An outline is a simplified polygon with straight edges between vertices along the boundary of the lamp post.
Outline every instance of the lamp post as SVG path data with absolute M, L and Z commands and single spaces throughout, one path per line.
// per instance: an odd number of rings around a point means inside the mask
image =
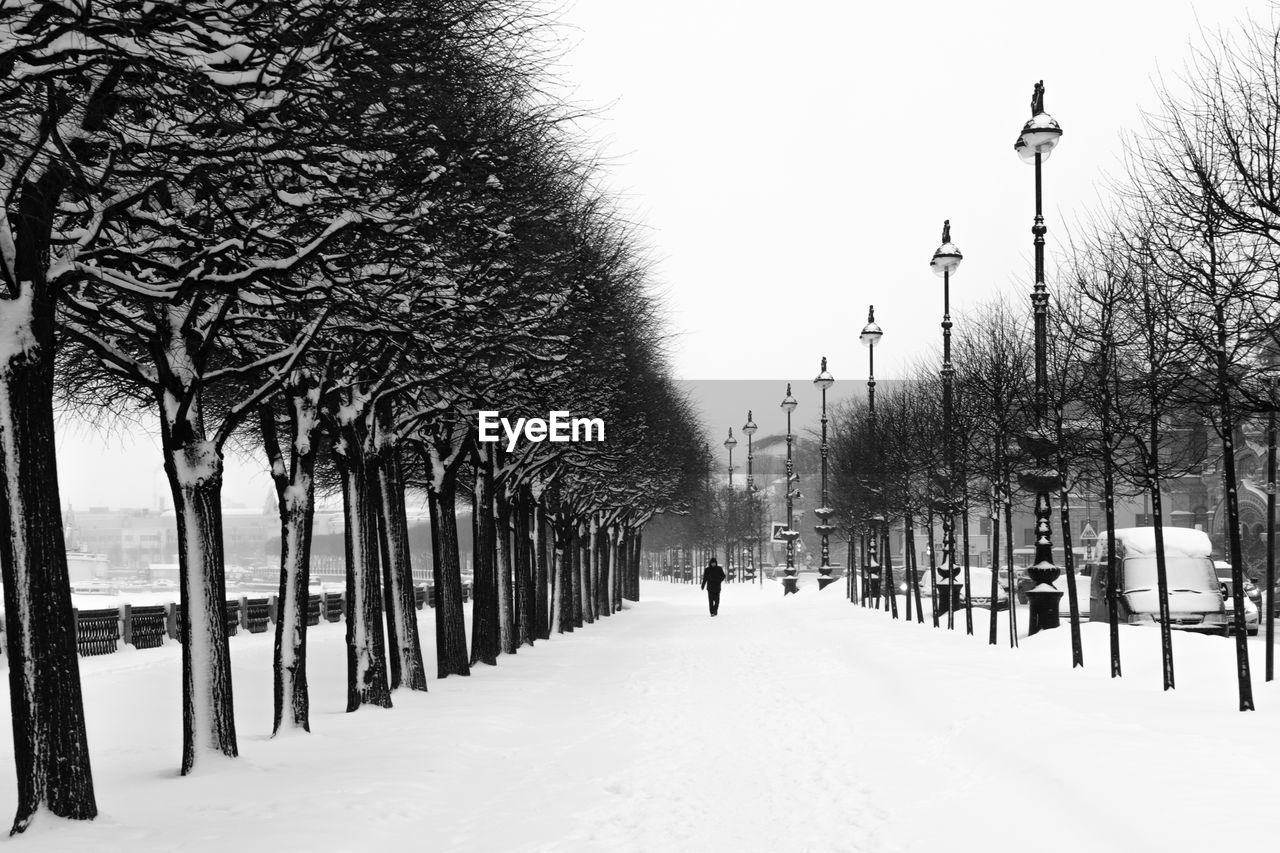
M 726 497 L 726 512 L 725 516 L 726 524 L 726 571 L 729 581 L 733 581 L 735 575 L 734 564 L 732 523 L 733 519 L 733 501 L 734 497 L 733 488 L 733 449 L 738 445 L 730 426 L 727 439 L 725 440 L 724 445 L 728 452 L 728 491 Z
M 794 529 L 794 508 L 793 503 L 796 493 L 792 447 L 794 439 L 791 428 L 791 415 L 798 403 L 792 395 L 790 382 L 788 383 L 785 397 L 780 404 L 786 413 L 787 430 L 786 435 L 786 500 L 787 528 L 781 534 L 786 541 L 786 565 L 783 578 L 784 595 L 797 592 L 797 576 L 794 559 L 795 555 L 795 541 L 800 533 Z
M 1265 565 L 1264 594 L 1259 600 L 1264 608 L 1265 642 L 1265 681 L 1274 680 L 1274 633 L 1276 568 L 1275 561 L 1275 542 L 1276 536 L 1275 519 L 1277 488 L 1276 481 L 1277 447 L 1276 398 L 1276 373 L 1273 365 L 1267 375 L 1267 383 L 1269 400 L 1267 434 L 1267 479 L 1265 492 L 1267 496 L 1266 545 L 1267 552 Z
M 827 390 L 834 384 L 834 379 L 827 369 L 827 360 L 825 356 L 821 359 L 820 371 L 813 384 L 821 390 L 821 443 L 820 447 L 821 465 L 821 506 L 813 511 L 819 522 L 814 525 L 814 531 L 821 537 L 821 563 L 819 567 L 819 591 L 835 581 L 829 561 L 830 554 L 829 538 L 834 529 L 829 520 L 834 511 L 828 504 L 828 422 L 826 402 Z
M 942 479 L 943 493 L 943 544 L 945 558 L 937 584 L 941 594 L 936 601 L 948 615 L 948 629 L 954 629 L 954 611 L 959 605 L 960 588 L 956 577 L 959 567 L 955 558 L 956 549 L 955 534 L 955 451 L 952 427 L 954 370 L 951 360 L 951 321 L 949 305 L 949 283 L 951 274 L 957 271 L 963 257 L 958 247 L 951 242 L 949 220 L 945 220 L 941 244 L 935 251 L 930 263 L 931 269 L 944 280 L 944 311 L 941 326 L 943 333 L 943 365 L 941 371 L 943 391 L 944 474 Z
M 883 331 L 875 321 L 873 305 L 869 306 L 868 320 L 859 337 L 860 342 L 867 347 L 869 355 L 869 371 L 867 384 L 868 400 L 868 412 L 872 438 L 874 442 L 875 475 L 879 486 L 879 478 L 882 473 L 881 466 L 880 448 L 876 426 L 874 363 L 874 351 L 883 336 Z M 878 516 L 872 516 L 871 523 L 870 545 L 867 564 L 865 568 L 866 576 L 864 580 L 868 587 L 879 580 L 875 573 L 877 567 L 875 543 L 879 533 Z M 878 594 L 872 589 L 867 589 L 860 598 L 864 603 L 868 597 Z
M 1034 430 L 1018 439 L 1023 450 L 1035 460 L 1035 466 L 1019 478 L 1020 485 L 1035 493 L 1036 536 L 1035 561 L 1027 573 L 1035 585 L 1029 592 L 1029 634 L 1059 627 L 1058 602 L 1064 592 L 1052 586 L 1060 572 L 1053 562 L 1050 516 L 1050 493 L 1062 485 L 1052 461 L 1056 453 L 1056 444 L 1045 430 L 1048 412 L 1047 349 L 1047 316 L 1049 297 L 1045 281 L 1044 254 L 1046 227 L 1044 223 L 1042 199 L 1042 163 L 1051 154 L 1062 134 L 1061 126 L 1044 110 L 1044 86 L 1041 80 L 1035 84 L 1031 104 L 1032 117 L 1025 123 L 1014 147 L 1022 161 L 1034 165 L 1035 213 L 1032 231 L 1034 248 L 1035 278 L 1032 300 L 1035 335 L 1035 369 Z
M 746 557 L 747 561 L 746 580 L 755 580 L 756 572 L 754 557 L 754 552 L 759 540 L 759 531 L 755 511 L 755 488 L 753 476 L 753 454 L 752 437 L 758 428 L 753 419 L 752 413 L 749 409 L 747 421 L 742 428 L 743 433 L 748 436 L 747 477 L 747 507 L 749 531 L 747 538 L 747 546 Z

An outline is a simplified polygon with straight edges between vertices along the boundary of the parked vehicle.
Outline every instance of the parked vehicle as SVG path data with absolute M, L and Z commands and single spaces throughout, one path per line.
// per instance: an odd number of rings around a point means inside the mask
M 970 567 L 969 572 L 970 577 L 969 592 L 969 599 L 972 606 L 991 609 L 991 587 L 992 573 L 990 568 L 984 567 Z M 995 610 L 1007 610 L 1010 605 L 1010 597 L 1002 579 L 997 584 L 997 598 Z M 960 577 L 963 578 L 963 572 Z
M 1090 573 L 1093 567 L 1089 564 L 1082 565 L 1076 564 L 1072 577 L 1076 591 L 1080 622 L 1090 621 Z M 1070 616 L 1070 600 L 1065 569 L 1059 579 L 1055 582 L 1055 586 L 1063 590 L 1063 595 L 1059 601 L 1058 610 L 1060 619 L 1067 620 Z
M 1257 606 L 1261 607 L 1261 590 L 1252 579 L 1244 575 L 1244 593 L 1246 598 L 1250 600 Z M 1229 562 L 1217 559 L 1214 563 L 1215 573 L 1220 582 L 1230 581 L 1232 577 L 1232 567 Z
M 1225 635 L 1228 625 L 1222 593 L 1210 556 L 1212 548 L 1209 538 L 1203 531 L 1186 528 L 1163 527 L 1170 628 Z M 1121 528 L 1113 532 L 1116 555 L 1114 564 L 1108 566 L 1106 561 L 1090 565 L 1090 620 L 1106 622 L 1108 618 L 1107 586 L 1109 576 L 1116 576 L 1118 618 L 1127 624 L 1152 625 L 1158 623 L 1160 608 L 1158 588 L 1154 527 Z M 1099 536 L 1098 552 L 1105 555 L 1108 548 L 1108 531 Z
M 1225 579 L 1219 572 L 1220 589 L 1224 600 L 1224 608 L 1227 620 L 1228 633 L 1232 633 L 1235 629 L 1234 608 L 1234 585 L 1228 568 Z M 1259 629 L 1259 609 L 1249 597 L 1244 597 L 1245 628 L 1247 636 L 1257 636 Z
M 1090 612 L 1088 579 L 1094 564 L 1076 563 L 1073 573 L 1074 584 L 1076 588 L 1080 622 L 1090 621 Z M 1027 593 L 1035 585 L 1024 569 L 1020 568 L 1015 570 L 1016 591 L 1018 604 L 1029 604 Z M 1070 619 L 1070 601 L 1065 569 L 1060 566 L 1061 573 L 1054 586 L 1064 592 L 1059 602 L 1058 611 L 1060 618 Z M 1002 569 L 1002 582 L 1007 573 Z M 1085 581 L 1079 580 L 1083 576 Z

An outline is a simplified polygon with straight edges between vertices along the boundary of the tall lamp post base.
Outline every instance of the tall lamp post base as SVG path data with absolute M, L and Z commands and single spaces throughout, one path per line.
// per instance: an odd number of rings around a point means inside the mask
M 835 583 L 839 578 L 829 575 L 823 575 L 818 577 L 818 589 L 820 590 L 824 589 L 828 586 Z
M 794 576 L 785 576 L 782 578 L 783 584 L 784 595 L 797 593 L 798 578 Z
M 1057 629 L 1060 625 L 1059 604 L 1064 592 L 1045 584 L 1040 584 L 1026 592 L 1029 604 L 1029 621 L 1028 634 L 1032 635 L 1042 630 Z
M 953 579 L 943 578 L 936 581 L 936 605 L 939 613 L 945 613 L 949 611 L 958 611 L 962 609 L 961 600 L 962 584 Z

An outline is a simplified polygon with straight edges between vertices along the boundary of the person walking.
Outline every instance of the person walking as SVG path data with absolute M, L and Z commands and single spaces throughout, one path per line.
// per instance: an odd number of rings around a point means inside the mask
M 711 617 L 717 616 L 720 599 L 721 585 L 725 579 L 725 572 L 718 564 L 716 559 L 713 555 L 704 571 L 701 585 L 707 592 Z

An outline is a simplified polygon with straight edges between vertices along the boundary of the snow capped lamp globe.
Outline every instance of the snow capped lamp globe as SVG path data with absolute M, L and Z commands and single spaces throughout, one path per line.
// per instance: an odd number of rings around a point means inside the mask
M 814 385 L 821 390 L 825 391 L 831 387 L 834 383 L 834 377 L 827 371 L 827 361 L 826 357 L 822 357 L 821 362 L 820 372 L 813 381 Z
M 1031 105 L 1032 116 L 1024 125 L 1014 146 L 1015 151 L 1024 162 L 1035 165 L 1038 157 L 1041 162 L 1046 161 L 1056 146 L 1063 132 L 1058 122 L 1044 110 L 1044 91 L 1043 80 L 1035 84 Z
M 865 346 L 873 350 L 878 344 L 883 336 L 883 332 L 880 326 L 875 322 L 874 313 L 874 307 L 872 304 L 869 308 L 868 320 L 867 323 L 863 328 L 859 337 L 860 342 Z
M 789 384 L 788 382 L 786 394 L 780 405 L 787 413 L 789 415 L 797 408 L 797 402 L 792 395 L 790 382 Z
M 930 265 L 935 274 L 945 278 L 957 271 L 963 256 L 958 247 L 951 241 L 949 220 L 945 220 L 941 244 L 935 251 L 931 260 Z

